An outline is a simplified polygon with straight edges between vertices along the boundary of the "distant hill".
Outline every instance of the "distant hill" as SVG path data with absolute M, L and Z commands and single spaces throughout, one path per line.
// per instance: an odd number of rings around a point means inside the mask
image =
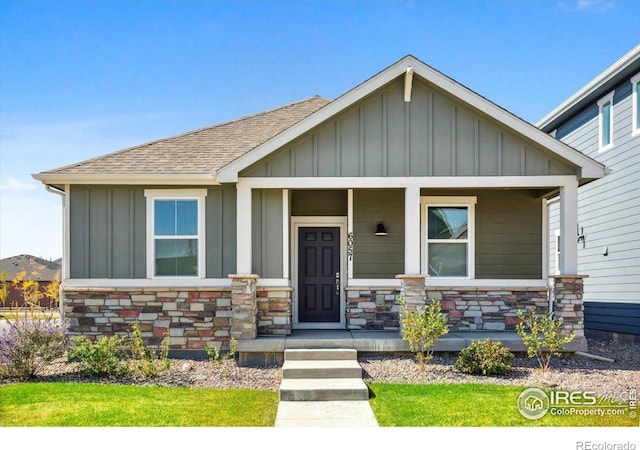
M 17 274 L 25 270 L 29 273 L 37 272 L 38 276 L 34 278 L 38 281 L 50 281 L 54 279 L 56 275 L 61 273 L 61 265 L 58 261 L 62 260 L 52 261 L 30 255 L 23 255 L 0 259 L 0 272 L 6 272 L 6 279 L 9 281 L 13 280 Z

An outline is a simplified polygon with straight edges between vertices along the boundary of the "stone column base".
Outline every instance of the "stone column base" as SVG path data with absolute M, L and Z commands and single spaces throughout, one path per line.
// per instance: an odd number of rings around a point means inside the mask
M 232 281 L 231 297 L 232 308 L 231 327 L 230 331 L 231 337 L 239 340 L 254 339 L 257 337 L 257 318 L 258 310 L 257 303 L 256 286 L 259 276 L 254 274 L 230 274 L 229 277 Z

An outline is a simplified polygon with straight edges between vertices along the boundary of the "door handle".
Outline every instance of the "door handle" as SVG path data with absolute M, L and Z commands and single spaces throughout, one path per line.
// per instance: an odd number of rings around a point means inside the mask
M 336 272 L 336 295 L 340 295 L 340 272 Z

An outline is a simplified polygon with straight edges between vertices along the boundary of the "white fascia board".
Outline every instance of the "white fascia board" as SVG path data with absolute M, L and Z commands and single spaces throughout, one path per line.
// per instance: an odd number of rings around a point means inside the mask
M 220 184 L 212 174 L 61 174 L 56 174 L 40 173 L 38 174 L 31 174 L 33 178 L 45 184 L 76 184 L 109 185 L 119 184 L 128 185 L 205 185 L 218 185 Z
M 548 187 L 552 188 L 566 185 L 576 181 L 576 177 L 572 175 L 556 175 L 552 176 L 514 176 L 440 177 L 252 177 L 242 178 L 240 184 L 246 188 L 257 189 L 331 189 L 338 188 L 342 189 L 355 188 L 405 188 L 409 187 L 430 188 L 528 188 Z
M 406 72 L 406 63 L 410 60 L 405 58 L 343 95 L 275 137 L 215 172 L 219 182 L 236 182 L 240 171 L 246 168 L 315 127 L 324 121 L 329 119 L 386 84 L 392 81 Z
M 65 283 L 65 289 L 72 290 L 75 288 L 105 288 L 120 289 L 143 288 L 165 288 L 175 290 L 175 289 L 200 288 L 206 287 L 213 288 L 222 288 L 231 287 L 231 279 L 227 278 L 204 278 L 206 279 L 192 277 L 188 278 L 172 277 L 158 278 L 151 279 L 147 278 L 141 279 L 68 279 Z
M 619 73 L 635 60 L 640 57 L 640 45 L 638 45 L 600 74 L 545 116 L 536 123 L 537 127 L 542 128 L 563 114 L 577 104 L 590 95 L 603 84 L 615 77 Z
M 508 128 L 550 150 L 573 165 L 580 167 L 583 178 L 600 178 L 604 176 L 605 166 L 554 138 L 530 124 L 411 56 L 407 56 L 309 116 L 275 137 L 217 171 L 216 175 L 219 182 L 237 182 L 239 172 L 327 120 L 398 77 L 404 76 L 408 66 L 412 67 L 414 73 L 465 103 L 498 121 Z

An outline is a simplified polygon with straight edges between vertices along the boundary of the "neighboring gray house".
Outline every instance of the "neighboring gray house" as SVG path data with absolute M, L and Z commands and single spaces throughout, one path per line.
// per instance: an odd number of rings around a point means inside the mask
M 73 333 L 94 336 L 125 331 L 137 320 L 148 342 L 156 345 L 169 327 L 173 349 L 200 349 L 227 341 L 233 336 L 251 341 L 261 336 L 286 335 L 297 329 L 385 330 L 397 334 L 400 294 L 413 307 L 431 298 L 441 299 L 451 330 L 514 330 L 517 310 L 532 306 L 548 311 L 546 200 L 559 192 L 562 204 L 559 227 L 569 233 L 577 228 L 577 187 L 605 176 L 605 167 L 409 55 L 332 101 L 315 97 L 244 118 L 141 145 L 33 176 L 64 197 L 64 311 Z M 565 319 L 565 331 L 576 330 L 576 348 L 584 348 L 581 296 L 582 280 L 577 271 L 577 245 L 574 239 L 562 242 L 561 276 L 556 279 L 555 311 Z
M 640 46 L 637 46 L 542 119 L 537 125 L 543 130 L 605 165 L 611 171 L 606 177 L 579 189 L 578 236 L 578 273 L 586 275 L 584 296 L 585 306 L 585 328 L 595 335 L 618 333 L 640 336 L 640 91 Z M 563 242 L 559 224 L 559 207 L 557 201 L 550 201 L 550 260 L 549 265 L 551 274 L 557 273 L 558 238 Z

